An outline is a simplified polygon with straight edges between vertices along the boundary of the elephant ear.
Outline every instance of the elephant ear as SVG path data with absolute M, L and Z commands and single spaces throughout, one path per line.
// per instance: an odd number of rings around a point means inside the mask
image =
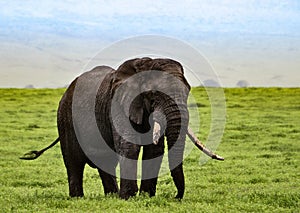
M 131 81 L 130 77 L 134 75 L 143 70 L 143 65 L 153 59 L 147 58 L 142 58 L 140 59 L 135 59 L 129 60 L 125 62 L 117 69 L 115 77 L 114 86 L 116 88 L 120 87 L 126 80 L 126 86 L 122 93 L 122 97 L 120 97 L 120 104 L 125 108 L 129 109 L 129 115 L 127 115 L 131 121 L 137 124 L 142 124 L 143 120 L 144 112 L 144 100 L 143 95 L 138 95 L 137 97 L 133 97 L 133 93 L 136 94 L 140 94 L 141 90 L 142 82 Z

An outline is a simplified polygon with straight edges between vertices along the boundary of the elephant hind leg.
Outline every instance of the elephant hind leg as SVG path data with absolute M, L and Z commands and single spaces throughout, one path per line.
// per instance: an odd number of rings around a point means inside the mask
M 119 191 L 118 185 L 117 182 L 115 175 L 116 174 L 109 174 L 104 171 L 100 169 L 98 169 L 99 174 L 102 180 L 102 184 L 104 189 L 104 192 L 106 195 L 110 193 L 118 193 Z
M 76 135 L 71 133 L 73 132 L 66 132 L 66 135 L 64 132 L 60 134 L 61 144 L 61 146 L 64 162 L 67 172 L 69 188 L 69 195 L 72 197 L 81 197 L 84 195 L 83 190 L 83 174 L 85 165 L 87 161 L 85 156 L 82 151 L 75 137 L 73 136 Z
M 83 189 L 83 173 L 85 164 L 83 162 L 82 164 L 76 165 L 76 167 L 67 166 L 67 170 L 69 187 L 69 193 L 70 197 L 80 197 L 84 196 Z

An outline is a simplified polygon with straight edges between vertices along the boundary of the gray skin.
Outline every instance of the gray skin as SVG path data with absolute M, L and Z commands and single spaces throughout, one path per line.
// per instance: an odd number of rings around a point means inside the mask
M 95 103 L 95 115 L 98 129 L 106 143 L 118 156 L 102 153 L 101 157 L 104 163 L 110 161 L 104 170 L 90 160 L 85 153 L 79 143 L 75 131 L 72 108 L 73 97 L 78 78 L 73 81 L 64 94 L 60 102 L 58 110 L 58 130 L 62 153 L 68 176 L 69 189 L 69 193 L 71 197 L 83 196 L 83 190 L 82 181 L 84 168 L 86 164 L 98 169 L 104 189 L 105 194 L 112 193 L 119 193 L 121 198 L 126 199 L 135 195 L 138 191 L 136 176 L 137 176 L 137 166 L 136 161 L 132 162 L 125 161 L 127 158 L 137 160 L 142 146 L 143 148 L 143 160 L 158 158 L 152 164 L 142 162 L 142 179 L 140 188 L 140 192 L 146 192 L 151 196 L 155 196 L 156 190 L 157 178 L 161 164 L 164 151 L 164 137 L 166 137 L 168 149 L 174 148 L 173 152 L 169 152 L 168 156 L 171 175 L 177 189 L 177 193 L 176 198 L 182 199 L 184 192 L 184 175 L 182 166 L 185 138 L 189 120 L 188 116 L 187 99 L 190 87 L 184 76 L 183 69 L 180 63 L 170 59 L 137 58 L 124 62 L 117 70 L 104 66 L 96 67 L 92 71 L 84 73 L 81 77 L 86 79 L 87 81 L 99 78 L 102 82 L 97 91 Z M 120 111 L 120 118 L 111 118 L 110 113 L 110 108 L 111 101 L 116 91 L 126 79 L 138 73 L 149 70 L 156 70 L 168 73 L 176 78 L 185 85 L 186 89 L 181 90 L 175 89 L 171 97 L 157 91 L 153 91 L 145 92 L 136 97 L 130 106 L 129 112 L 129 119 L 132 126 L 136 131 L 142 133 L 149 132 L 155 121 L 165 128 L 163 133 L 162 133 L 157 145 L 153 144 L 152 138 L 147 136 L 136 139 L 142 143 L 133 143 L 128 141 L 118 134 L 113 125 L 112 119 L 121 119 L 117 122 L 128 119 L 125 115 L 125 109 Z M 172 87 L 166 79 L 149 79 L 148 84 L 157 84 L 161 87 Z M 119 190 L 116 179 L 115 170 L 118 163 L 120 163 L 121 180 Z M 129 95 L 125 92 L 116 98 L 122 109 L 123 103 Z M 166 124 L 159 117 L 151 116 L 158 111 L 165 115 Z M 123 128 L 123 134 L 130 134 L 130 130 L 125 125 Z M 132 82 L 132 89 L 137 90 L 140 85 Z M 155 175 L 151 178 L 147 179 L 149 171 Z M 129 173 L 131 178 L 127 178 Z M 85 96 L 84 91 L 82 96 Z

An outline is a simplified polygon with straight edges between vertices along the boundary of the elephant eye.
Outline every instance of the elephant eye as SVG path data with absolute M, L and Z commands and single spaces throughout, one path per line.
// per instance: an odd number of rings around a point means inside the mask
M 150 102 L 151 110 L 152 112 L 154 109 L 154 104 L 155 102 L 153 98 Z

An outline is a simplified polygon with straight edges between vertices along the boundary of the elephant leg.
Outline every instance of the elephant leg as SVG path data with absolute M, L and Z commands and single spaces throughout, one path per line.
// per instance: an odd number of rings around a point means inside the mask
M 120 173 L 121 177 L 120 184 L 120 197 L 123 199 L 127 199 L 132 196 L 135 196 L 138 191 L 137 180 L 137 162 L 140 149 L 140 146 L 136 144 L 131 143 L 124 141 L 122 141 L 120 147 L 120 157 L 119 161 L 120 165 Z
M 60 132 L 61 148 L 65 166 L 67 171 L 68 180 L 69 188 L 69 195 L 72 197 L 81 197 L 84 195 L 83 190 L 83 174 L 85 165 L 87 161 L 86 157 L 82 151 L 75 136 L 75 133 L 71 131 L 66 131 L 67 128 L 59 128 Z M 64 132 L 61 131 L 64 130 Z
M 101 170 L 103 169 L 98 169 L 99 174 L 102 180 L 102 184 L 104 189 L 104 193 L 106 194 L 113 193 L 118 193 L 119 191 L 119 190 L 116 178 L 116 172 L 117 160 L 113 159 L 112 158 L 113 163 L 111 164 L 108 172 Z
M 83 190 L 83 174 L 85 163 L 74 163 L 77 165 L 66 165 L 68 178 L 69 190 L 69 196 L 72 197 L 81 197 L 84 195 Z
M 150 196 L 155 196 L 156 190 L 157 180 L 162 161 L 164 152 L 164 136 L 162 136 L 159 140 L 159 141 L 157 145 L 153 144 L 147 145 L 143 147 L 143 152 L 142 173 L 142 177 L 140 189 L 140 193 L 143 192 L 149 193 Z

